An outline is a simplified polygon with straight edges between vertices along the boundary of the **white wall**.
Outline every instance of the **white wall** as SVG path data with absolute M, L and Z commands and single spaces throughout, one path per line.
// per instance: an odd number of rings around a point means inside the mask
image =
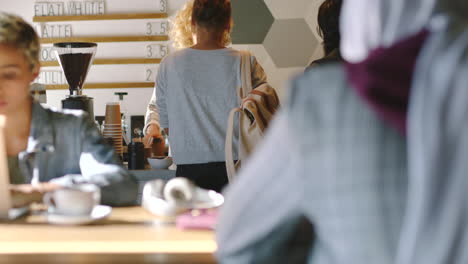
M 123 20 L 119 21 L 95 21 L 63 22 L 59 24 L 71 24 L 73 36 L 98 35 L 143 35 L 145 27 L 147 21 L 158 21 L 156 20 Z M 85 89 L 83 93 L 94 98 L 95 106 L 95 115 L 104 115 L 105 103 L 117 99 L 113 92 L 124 91 L 129 94 L 126 98 L 127 109 L 130 115 L 143 115 L 153 90 L 152 88 L 133 88 L 131 89 L 105 89 L 101 90 Z M 86 82 L 143 82 L 145 78 L 145 72 L 147 68 L 157 69 L 157 65 L 96 65 L 91 68 Z M 288 79 L 293 75 L 303 71 L 303 68 L 286 68 L 278 69 L 266 53 L 262 45 L 240 45 L 233 48 L 249 49 L 255 54 L 267 73 L 270 84 L 278 90 L 280 94 L 284 94 L 285 85 Z M 132 42 L 134 43 L 107 43 L 99 44 L 96 57 L 114 58 L 131 57 L 144 57 L 145 46 L 150 43 Z M 156 11 L 155 0 L 106 0 L 106 13 L 144 13 Z M 52 2 L 61 0 L 2 0 L 0 10 L 17 14 L 21 16 L 27 21 L 31 23 L 34 15 L 34 2 Z M 47 99 L 50 106 L 60 108 L 61 101 L 69 91 L 63 90 L 58 91 L 47 91 Z M 171 17 L 182 7 L 186 0 L 168 0 L 168 12 Z M 46 68 L 50 71 L 55 68 Z M 99 27 L 95 26 L 98 22 Z

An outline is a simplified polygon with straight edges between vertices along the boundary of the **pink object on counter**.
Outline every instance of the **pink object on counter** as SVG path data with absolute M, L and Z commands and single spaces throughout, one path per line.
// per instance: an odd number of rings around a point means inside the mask
M 214 230 L 217 222 L 218 214 L 218 209 L 195 209 L 176 217 L 176 226 L 181 229 L 186 230 L 186 229 L 209 230 Z

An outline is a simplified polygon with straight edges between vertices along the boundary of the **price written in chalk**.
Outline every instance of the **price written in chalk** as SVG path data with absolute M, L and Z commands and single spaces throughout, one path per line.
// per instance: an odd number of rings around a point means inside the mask
M 157 0 L 156 3 L 156 10 L 158 10 L 158 11 L 163 13 L 167 12 L 167 0 Z
M 147 22 L 146 25 L 146 35 L 156 36 L 167 35 L 168 31 L 168 22 L 166 21 L 160 21 L 158 22 Z
M 155 82 L 157 70 L 157 68 L 146 68 L 145 73 L 145 82 Z
M 151 45 L 147 45 L 146 48 L 146 57 L 149 58 L 157 58 L 161 59 L 167 55 L 169 51 L 167 46 L 165 45 L 158 44 L 155 44 Z

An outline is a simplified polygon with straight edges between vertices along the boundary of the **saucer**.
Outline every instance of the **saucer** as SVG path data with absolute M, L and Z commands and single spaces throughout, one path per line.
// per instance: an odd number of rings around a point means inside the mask
M 221 206 L 224 202 L 224 196 L 216 191 L 197 188 L 196 193 L 194 201 L 190 202 L 185 205 L 185 207 L 192 209 L 208 209 L 215 208 Z
M 151 213 L 160 216 L 175 216 L 188 210 L 193 209 L 209 209 L 221 206 L 224 202 L 224 196 L 221 194 L 211 190 L 207 190 L 196 187 L 193 199 L 187 202 L 174 204 L 174 203 L 166 201 L 162 196 L 161 192 L 165 185 L 164 181 L 160 180 L 154 180 L 146 183 L 143 189 L 142 200 L 142 206 Z
M 113 209 L 109 206 L 102 205 L 98 205 L 93 208 L 93 210 L 90 215 L 64 215 L 56 213 L 48 213 L 46 216 L 48 222 L 52 224 L 63 225 L 83 225 L 91 223 L 96 221 L 101 220 L 109 216 L 112 210 Z

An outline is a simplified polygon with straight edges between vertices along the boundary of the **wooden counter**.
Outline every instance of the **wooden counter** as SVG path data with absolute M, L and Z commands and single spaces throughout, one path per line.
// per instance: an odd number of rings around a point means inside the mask
M 0 224 L 0 263 L 29 263 L 34 260 L 34 263 L 160 263 L 215 263 L 212 254 L 216 249 L 213 232 L 205 231 L 182 231 L 169 224 L 165 224 L 159 219 L 153 216 L 140 207 L 132 207 L 128 208 L 114 208 L 111 216 L 102 222 L 85 226 L 59 226 L 47 224 L 45 217 L 41 215 L 32 215 L 12 222 Z

